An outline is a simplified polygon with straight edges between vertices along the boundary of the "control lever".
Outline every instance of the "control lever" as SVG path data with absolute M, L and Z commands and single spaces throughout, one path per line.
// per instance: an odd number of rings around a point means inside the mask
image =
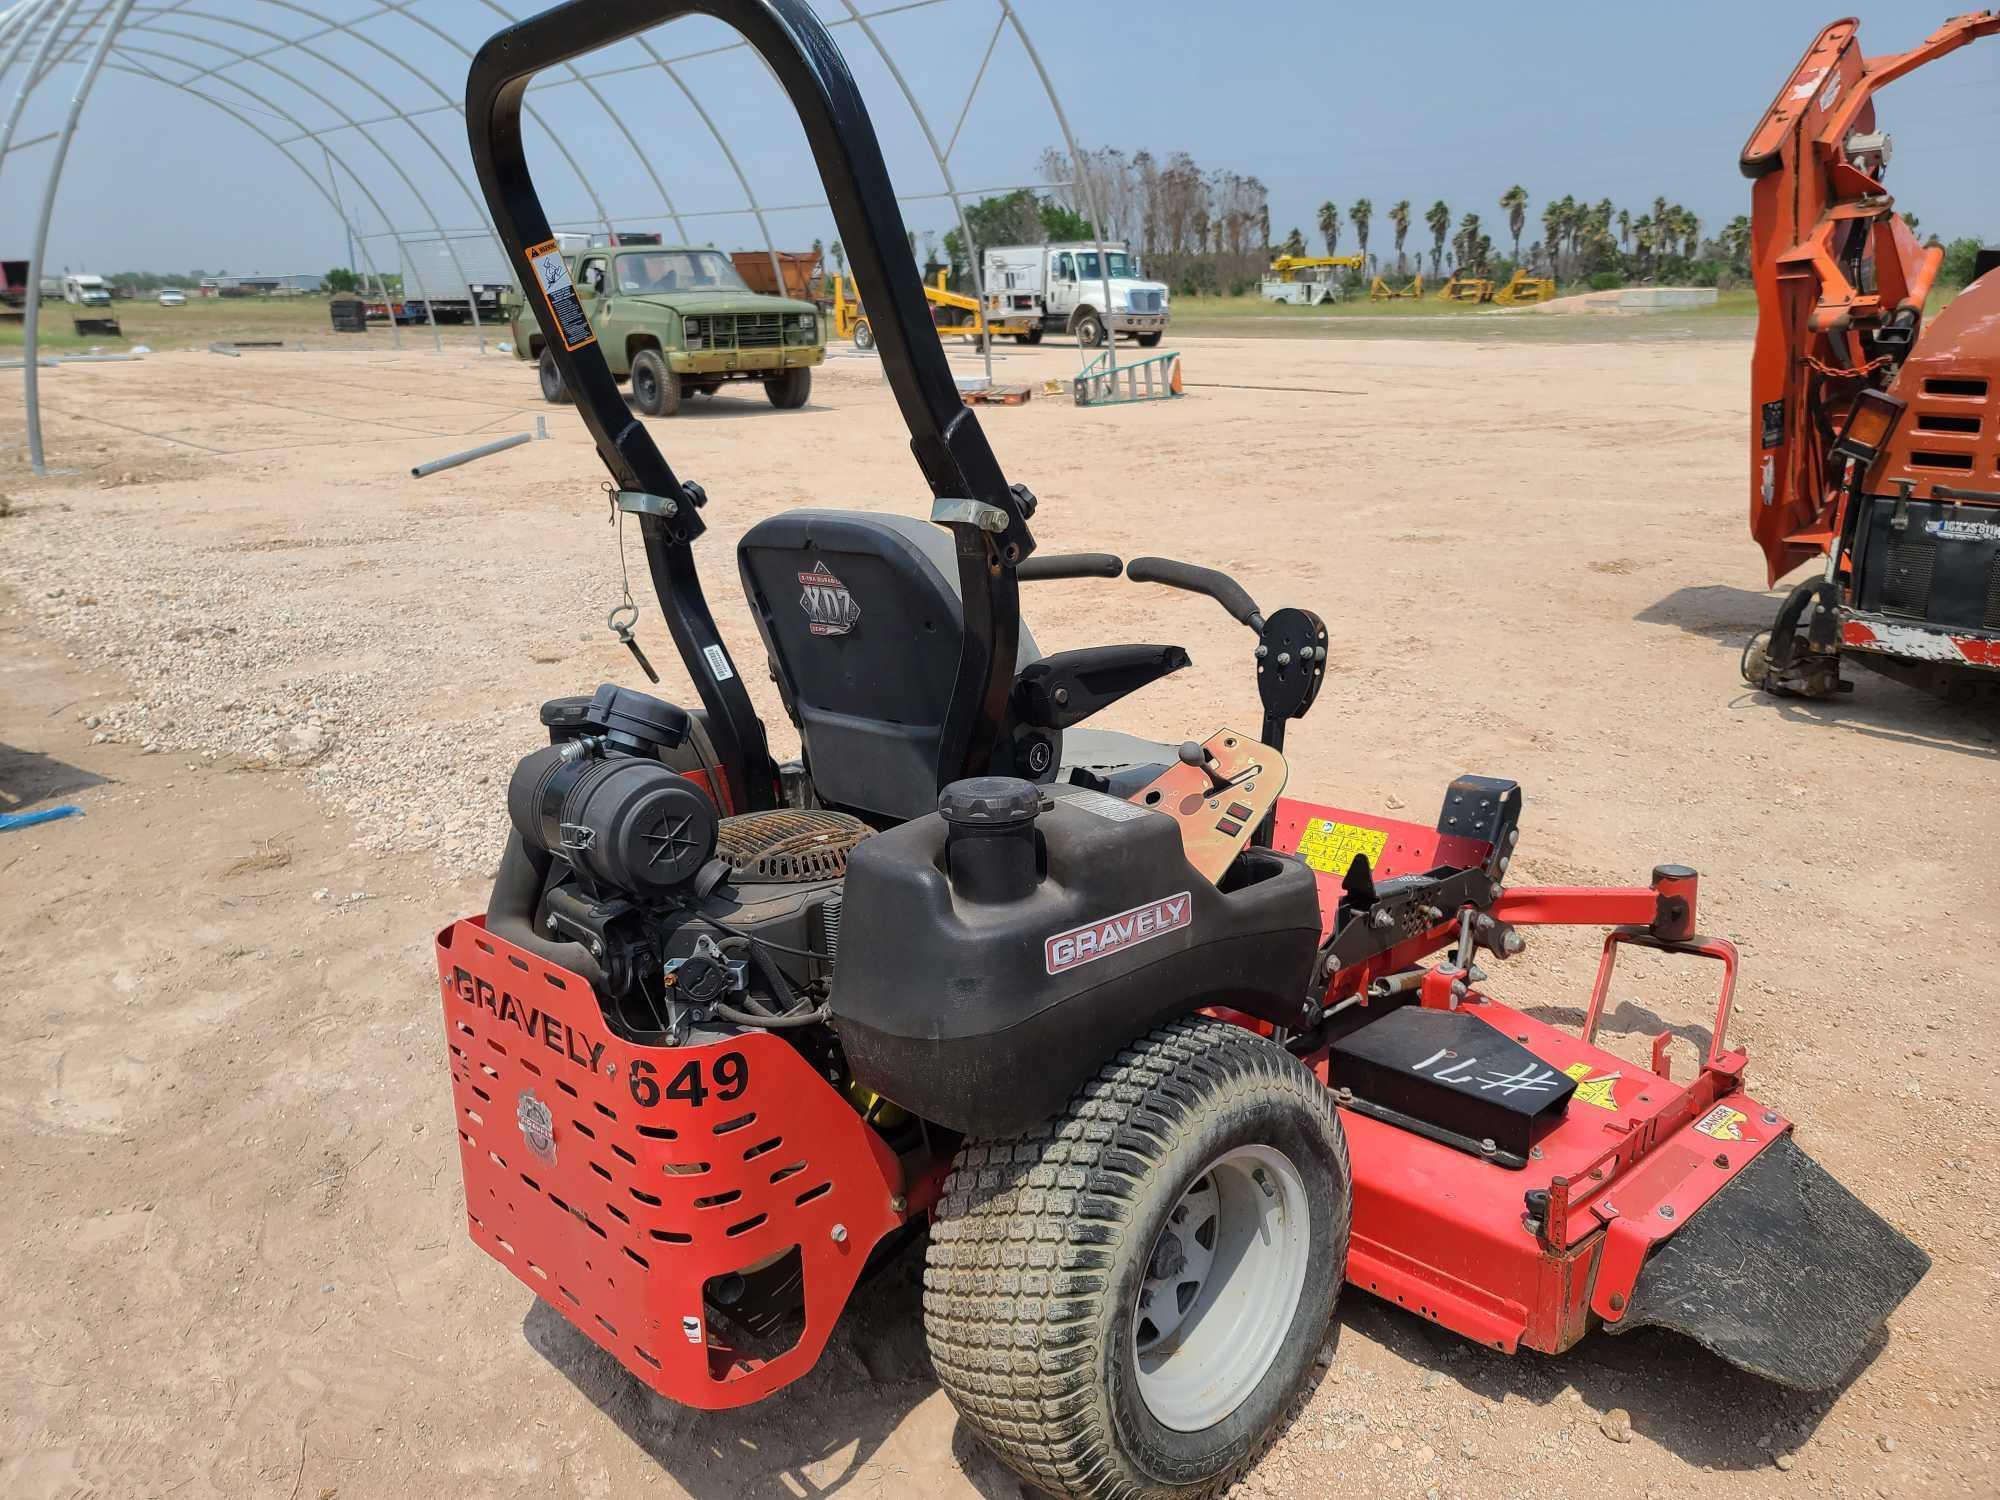
M 1178 758 L 1182 763 L 1202 771 L 1209 780 L 1211 792 L 1219 793 L 1231 789 L 1232 783 L 1216 770 L 1212 754 L 1199 742 L 1188 740 L 1179 745 Z

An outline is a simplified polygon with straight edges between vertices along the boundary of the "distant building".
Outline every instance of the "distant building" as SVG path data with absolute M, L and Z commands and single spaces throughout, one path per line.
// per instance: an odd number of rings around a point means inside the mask
M 247 296 L 291 295 L 319 291 L 323 278 L 318 272 L 286 275 L 217 276 L 203 279 L 199 291 L 202 296 L 238 297 Z

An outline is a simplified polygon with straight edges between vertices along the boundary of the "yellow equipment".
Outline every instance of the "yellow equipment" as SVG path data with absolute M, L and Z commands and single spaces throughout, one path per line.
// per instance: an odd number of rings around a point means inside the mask
M 981 341 L 993 334 L 1025 335 L 1037 321 L 1031 314 L 987 320 L 976 298 L 947 290 L 948 271 L 939 269 L 935 285 L 925 284 L 922 290 L 933 309 L 933 319 L 940 337 L 960 337 Z M 832 314 L 836 336 L 849 339 L 860 349 L 874 348 L 873 333 L 851 277 L 834 277 Z M 971 315 L 968 321 L 946 323 L 937 321 L 941 307 Z
M 1373 279 L 1370 291 L 1371 300 L 1380 301 L 1407 299 L 1421 299 L 1424 294 L 1424 278 L 1418 273 L 1407 285 L 1400 287 L 1392 286 L 1379 275 Z
M 1455 273 L 1436 294 L 1436 300 L 1478 304 L 1493 301 L 1495 293 L 1494 282 L 1490 279 L 1469 277 Z
M 1334 268 L 1361 269 L 1364 264 L 1363 256 L 1296 257 L 1282 254 L 1273 261 L 1267 273 L 1267 279 L 1287 283 L 1295 281 L 1320 279 L 1312 276 L 1299 276 L 1299 272 Z
M 1556 297 L 1556 281 L 1552 278 L 1529 277 L 1524 269 L 1516 267 L 1511 279 L 1493 295 L 1492 300 L 1501 305 L 1531 305 L 1552 300 Z

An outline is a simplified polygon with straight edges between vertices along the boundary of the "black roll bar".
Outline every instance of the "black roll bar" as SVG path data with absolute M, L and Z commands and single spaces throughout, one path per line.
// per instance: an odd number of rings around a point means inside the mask
M 705 14 L 735 28 L 768 65 L 801 119 L 918 463 L 937 503 L 932 516 L 954 532 L 965 618 L 964 642 L 940 751 L 938 785 L 988 769 L 1013 682 L 1020 634 L 1016 565 L 1032 553 L 1032 496 L 1010 487 L 972 411 L 962 403 L 931 318 L 877 138 L 853 78 L 825 27 L 804 0 L 570 0 L 494 34 L 470 65 L 465 111 L 471 154 L 496 228 L 513 255 L 543 337 L 617 486 L 671 502 L 671 514 L 640 513 L 651 576 L 673 639 L 709 713 L 711 734 L 742 808 L 772 805 L 773 777 L 764 731 L 721 640 L 701 589 L 690 545 L 705 530 L 694 495 L 666 463 L 645 425 L 632 415 L 593 337 L 564 336 L 556 301 L 543 294 L 530 252 L 554 239 L 527 167 L 520 124 L 522 98 L 535 73 L 685 15 Z

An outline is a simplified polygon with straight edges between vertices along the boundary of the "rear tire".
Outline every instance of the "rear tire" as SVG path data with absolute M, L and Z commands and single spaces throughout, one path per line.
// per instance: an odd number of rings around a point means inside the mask
M 551 404 L 567 404 L 570 399 L 563 374 L 551 351 L 544 347 L 538 358 L 538 374 L 542 393 L 545 401 Z
M 813 371 L 807 366 L 787 370 L 782 376 L 765 380 L 763 384 L 767 396 L 773 406 L 782 409 L 798 409 L 805 405 L 810 395 Z
M 857 321 L 853 328 L 852 339 L 855 348 L 864 351 L 874 349 L 874 339 L 871 326 L 866 318 Z
M 937 1211 L 925 1272 L 925 1328 L 938 1379 L 968 1426 L 1012 1469 L 1032 1484 L 1065 1496 L 1198 1500 L 1220 1494 L 1261 1455 L 1308 1386 L 1344 1274 L 1352 1199 L 1347 1149 L 1330 1094 L 1282 1047 L 1223 1022 L 1193 1018 L 1163 1027 L 1132 1044 L 1081 1088 L 1062 1112 L 1017 1138 L 963 1145 Z
M 683 398 L 679 376 L 668 368 L 660 352 L 646 348 L 635 354 L 631 363 L 630 384 L 634 406 L 645 416 L 670 417 L 678 412 Z
M 1030 345 L 1039 345 L 1043 340 L 1045 329 L 1041 326 L 1036 326 L 1025 336 L 1025 342 Z

